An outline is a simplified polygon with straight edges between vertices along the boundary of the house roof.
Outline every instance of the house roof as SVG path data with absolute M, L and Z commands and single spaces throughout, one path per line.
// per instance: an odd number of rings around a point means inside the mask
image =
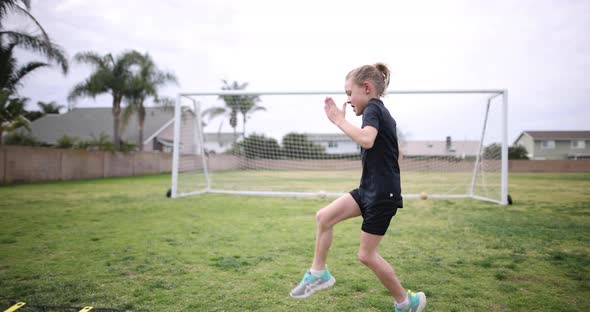
M 403 155 L 408 156 L 453 156 L 462 157 L 463 155 L 468 156 L 473 156 L 478 154 L 480 141 L 453 141 L 449 150 L 447 150 L 447 141 L 440 141 L 428 140 L 426 141 L 406 141 L 401 148 Z
M 31 130 L 34 137 L 41 141 L 51 144 L 55 144 L 57 140 L 65 135 L 72 137 L 76 137 L 80 140 L 90 140 L 99 137 L 101 133 L 106 133 L 111 139 L 113 135 L 113 122 L 112 109 L 109 107 L 99 108 L 76 108 L 64 114 L 49 114 L 31 123 Z M 146 116 L 144 126 L 144 139 L 154 135 L 166 123 L 173 119 L 174 112 L 153 107 L 146 107 Z M 132 116 L 127 125 L 121 130 L 121 136 L 124 141 L 131 142 L 136 142 L 138 137 L 139 129 L 136 115 Z
M 524 134 L 528 134 L 530 136 L 535 140 L 544 140 L 542 139 L 557 140 L 588 139 L 590 139 L 590 131 L 523 131 L 516 139 L 513 144 L 515 144 L 522 138 Z
M 524 131 L 523 134 L 526 133 L 535 139 L 590 139 L 590 131 Z

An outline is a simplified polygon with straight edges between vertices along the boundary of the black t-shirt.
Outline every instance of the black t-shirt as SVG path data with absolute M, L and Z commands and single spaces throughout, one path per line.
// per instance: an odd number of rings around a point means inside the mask
M 378 130 L 372 149 L 362 149 L 362 165 L 363 169 L 360 183 L 359 192 L 363 203 L 367 207 L 383 203 L 390 203 L 399 208 L 403 208 L 403 202 L 401 194 L 400 172 L 398 160 L 399 151 L 396 130 L 396 123 L 380 99 L 373 98 L 368 103 L 363 112 L 363 118 L 362 127 L 371 126 Z

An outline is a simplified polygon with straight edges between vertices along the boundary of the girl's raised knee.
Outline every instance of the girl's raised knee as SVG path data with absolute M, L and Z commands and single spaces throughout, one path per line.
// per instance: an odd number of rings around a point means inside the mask
M 329 221 L 324 210 L 322 209 L 320 209 L 316 214 L 316 222 L 317 226 L 323 228 L 330 227 Z
M 368 266 L 373 263 L 375 258 L 374 255 L 374 254 L 365 253 L 363 252 L 359 252 L 357 255 L 357 259 L 362 263 L 367 266 Z

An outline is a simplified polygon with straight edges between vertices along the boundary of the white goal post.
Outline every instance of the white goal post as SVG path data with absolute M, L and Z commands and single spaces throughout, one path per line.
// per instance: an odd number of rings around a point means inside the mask
M 207 193 L 277 196 L 317 197 L 338 196 L 358 187 L 361 171 L 360 148 L 327 119 L 323 111 L 323 99 L 329 95 L 338 103 L 345 103 L 346 95 L 341 91 L 281 92 L 255 92 L 240 90 L 226 90 L 214 92 L 179 93 L 175 104 L 173 144 L 171 198 Z M 397 123 L 403 198 L 471 198 L 505 205 L 509 203 L 508 186 L 508 90 L 395 90 L 389 92 L 382 100 Z M 346 118 L 357 126 L 361 125 L 362 118 L 347 108 Z

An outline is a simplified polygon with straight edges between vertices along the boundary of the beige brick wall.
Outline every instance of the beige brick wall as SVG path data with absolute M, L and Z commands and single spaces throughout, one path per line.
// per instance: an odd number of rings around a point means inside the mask
M 128 176 L 171 172 L 171 154 L 156 152 L 115 153 L 100 151 L 91 151 L 68 149 L 61 149 L 41 147 L 11 146 L 0 146 L 0 183 L 5 184 L 23 182 L 29 182 L 59 180 L 89 179 L 116 176 Z
M 509 160 L 509 171 L 512 172 L 584 172 L 590 172 L 590 160 Z
M 125 154 L 123 153 L 106 153 L 104 161 L 105 161 L 105 177 L 130 176 L 134 175 L 134 153 Z
M 101 178 L 105 176 L 104 163 L 105 152 L 98 151 L 92 152 L 81 150 L 70 150 L 65 149 L 59 150 L 61 153 L 61 173 L 60 180 L 74 180 L 78 179 Z
M 133 162 L 134 166 L 134 172 L 140 172 L 144 174 L 152 174 L 159 173 L 160 164 L 158 160 L 158 153 L 135 153 Z
M 46 149 L 39 153 L 39 148 L 35 147 L 8 147 L 5 153 L 5 183 L 24 182 L 55 180 L 61 178 L 61 154 L 59 150 L 53 149 Z
M 171 172 L 172 170 L 172 154 L 168 153 L 159 153 L 158 162 L 158 166 L 160 174 L 161 173 L 167 172 Z
M 11 146 L 0 146 L 0 183 L 5 184 L 21 182 L 28 182 L 60 180 L 88 179 L 117 176 L 128 176 L 171 172 L 172 155 L 168 153 L 152 152 L 118 153 L 37 147 Z M 314 169 L 318 170 L 357 167 L 360 171 L 360 160 L 354 161 L 339 160 L 335 161 L 324 161 L 254 160 L 245 160 L 234 156 L 224 155 L 215 155 L 206 160 L 211 171 L 250 168 L 259 166 L 279 168 L 306 169 Z M 509 172 L 590 172 L 590 160 L 510 160 L 509 164 Z M 471 171 L 473 167 L 473 161 L 445 162 L 444 170 L 459 171 Z M 423 168 L 425 164 L 412 160 L 403 160 L 400 164 L 402 171 L 410 171 Z M 194 170 L 202 167 L 202 159 L 197 156 L 182 161 L 189 166 L 185 170 Z M 497 168 L 501 164 L 487 162 Z M 432 170 L 436 170 L 442 166 L 433 166 Z

